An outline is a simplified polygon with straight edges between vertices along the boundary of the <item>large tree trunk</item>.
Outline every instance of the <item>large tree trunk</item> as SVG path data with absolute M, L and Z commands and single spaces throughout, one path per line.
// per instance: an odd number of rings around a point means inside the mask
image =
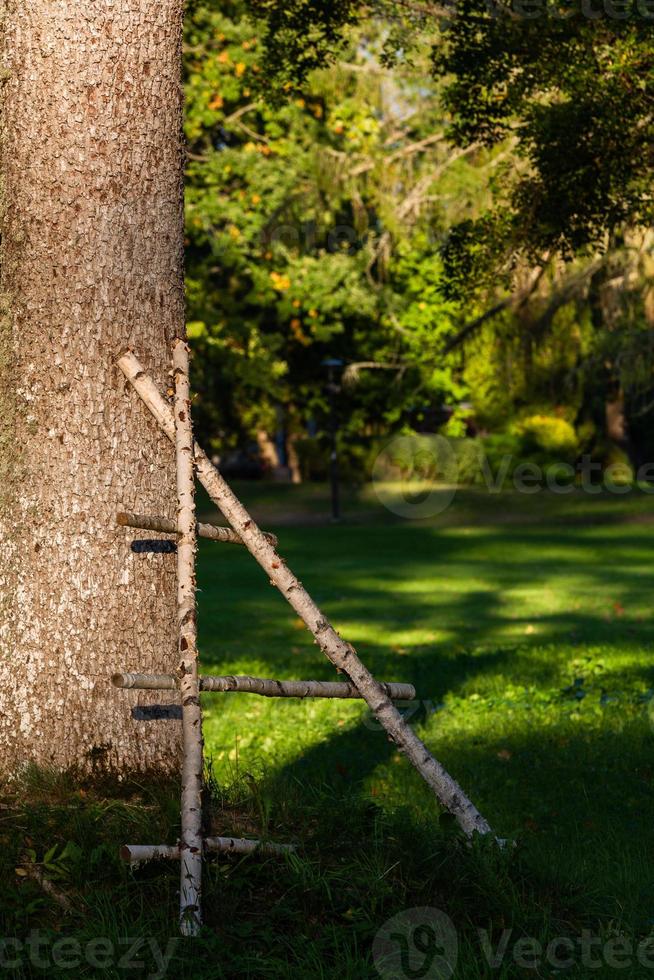
M 11 770 L 27 761 L 118 772 L 169 768 L 178 762 L 179 725 L 171 721 L 137 721 L 131 714 L 140 697 L 113 689 L 110 679 L 116 669 L 167 673 L 176 665 L 174 555 L 131 551 L 136 533 L 115 525 L 118 510 L 175 515 L 175 473 L 173 452 L 135 398 L 126 396 L 124 379 L 113 363 L 118 352 L 133 343 L 159 381 L 165 384 L 173 335 L 183 332 L 181 91 L 180 87 L 182 0 L 4 0 L 2 177 L 3 187 L 0 359 L 0 770 Z

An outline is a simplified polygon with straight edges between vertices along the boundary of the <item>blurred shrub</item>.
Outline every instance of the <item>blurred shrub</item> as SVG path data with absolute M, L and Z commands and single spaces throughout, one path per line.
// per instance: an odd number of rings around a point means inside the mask
M 508 431 L 475 437 L 452 437 L 445 426 L 438 435 L 409 432 L 347 444 L 342 440 L 339 450 L 339 471 L 344 482 L 356 485 L 369 481 L 374 476 L 391 481 L 421 481 L 482 487 L 500 484 L 508 488 L 512 484 L 516 470 L 525 463 L 537 466 L 541 474 L 541 485 L 563 486 L 574 483 L 579 475 L 571 469 L 594 438 L 595 428 L 590 422 L 577 433 L 569 421 L 560 417 L 537 413 L 514 423 Z M 329 476 L 329 446 L 325 436 L 299 439 L 296 444 L 303 480 L 325 481 Z M 600 461 L 604 472 L 610 467 L 609 480 L 617 486 L 631 484 L 634 478 L 633 469 L 625 452 L 614 444 L 606 442 L 593 445 L 592 458 Z
M 605 477 L 608 483 L 617 486 L 626 486 L 630 485 L 634 482 L 635 476 L 633 467 L 626 452 L 614 443 L 608 443 L 602 460 Z
M 482 440 L 478 438 L 462 438 L 452 441 L 456 461 L 458 476 L 457 482 L 462 485 L 483 485 L 485 481 L 484 473 L 485 455 L 485 448 Z
M 557 416 L 541 415 L 532 415 L 515 424 L 516 432 L 523 437 L 523 443 L 522 452 L 528 452 L 541 450 L 548 454 L 555 455 L 568 462 L 573 462 L 576 458 L 579 447 L 579 441 L 574 428 L 566 419 Z
M 302 480 L 307 481 L 323 482 L 329 479 L 329 469 L 331 448 L 327 437 L 321 436 L 307 437 L 296 439 L 293 445 L 297 453 Z M 354 443 L 344 444 L 345 440 L 340 440 L 338 457 L 339 475 L 344 483 L 356 485 L 370 479 L 371 465 L 368 461 L 372 451 L 369 446 Z
M 498 433 L 483 437 L 479 440 L 485 463 L 479 467 L 478 484 L 484 484 L 490 475 L 494 480 L 501 474 L 505 474 L 507 479 L 511 477 L 516 467 L 524 461 L 524 450 L 522 437 L 514 433 Z

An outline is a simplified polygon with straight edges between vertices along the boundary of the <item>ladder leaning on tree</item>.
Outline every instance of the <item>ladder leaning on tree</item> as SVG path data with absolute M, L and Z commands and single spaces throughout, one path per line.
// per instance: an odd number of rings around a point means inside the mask
M 166 435 L 175 444 L 178 503 L 177 522 L 157 515 L 118 514 L 118 525 L 177 535 L 178 624 L 178 672 L 154 675 L 130 673 L 113 674 L 113 684 L 122 689 L 173 690 L 179 688 L 182 705 L 183 743 L 181 837 L 178 845 L 124 845 L 122 857 L 132 864 L 162 858 L 181 860 L 180 927 L 184 935 L 196 935 L 202 925 L 201 888 L 202 863 L 205 852 L 281 854 L 293 849 L 291 845 L 279 845 L 234 838 L 203 838 L 201 806 L 203 755 L 200 691 L 235 691 L 271 697 L 363 698 L 398 749 L 405 754 L 443 806 L 452 813 L 467 836 L 489 833 L 491 828 L 459 786 L 403 719 L 392 700 L 413 700 L 416 691 L 410 685 L 378 682 L 361 662 L 354 648 L 340 637 L 277 552 L 275 536 L 261 531 L 207 456 L 193 440 L 189 391 L 189 349 L 183 339 L 173 343 L 174 404 L 173 411 L 130 349 L 118 358 L 118 365 Z M 349 678 L 347 682 L 289 681 L 237 676 L 198 676 L 195 562 L 198 536 L 245 545 L 313 635 L 318 645 L 335 667 Z M 195 474 L 232 528 L 219 528 L 197 523 L 194 496 Z

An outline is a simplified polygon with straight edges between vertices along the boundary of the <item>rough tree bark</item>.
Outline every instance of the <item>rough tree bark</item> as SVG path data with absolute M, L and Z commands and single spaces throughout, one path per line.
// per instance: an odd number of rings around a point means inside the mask
M 116 351 L 135 343 L 159 383 L 166 383 L 172 337 L 183 332 L 181 80 L 182 0 L 28 0 L 2 0 L 2 222 L 0 350 L 0 771 L 10 771 L 26 761 L 117 771 L 178 768 L 180 727 L 169 721 L 134 721 L 130 708 L 151 695 L 119 692 L 110 683 L 114 670 L 169 671 L 175 667 L 175 559 L 169 554 L 134 554 L 130 536 L 115 525 L 117 510 L 170 514 L 175 501 L 174 456 L 138 403 L 125 395 L 125 380 L 113 364 Z

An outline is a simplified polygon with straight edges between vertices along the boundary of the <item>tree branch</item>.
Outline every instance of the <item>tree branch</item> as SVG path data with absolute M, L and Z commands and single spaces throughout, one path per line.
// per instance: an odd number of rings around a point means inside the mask
M 464 342 L 485 323 L 508 308 L 519 309 L 535 291 L 544 273 L 550 258 L 549 252 L 542 258 L 541 265 L 536 268 L 528 285 L 521 290 L 499 301 L 480 315 L 469 321 L 449 340 L 445 343 L 441 354 L 446 355 Z

